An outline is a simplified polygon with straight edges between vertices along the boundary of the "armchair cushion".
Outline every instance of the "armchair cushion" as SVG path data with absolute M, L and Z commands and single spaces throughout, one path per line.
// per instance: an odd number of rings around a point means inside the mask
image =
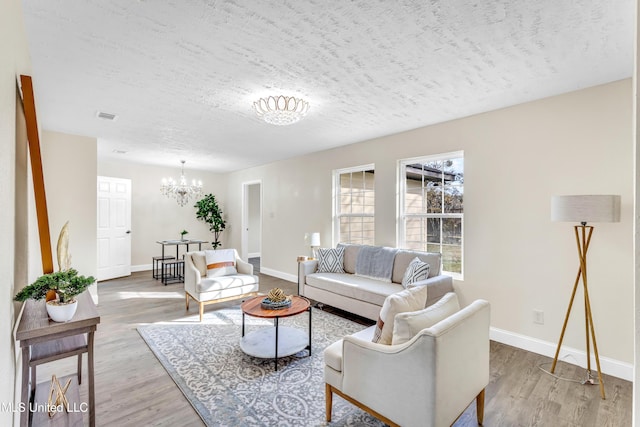
M 207 273 L 208 278 L 238 274 L 235 266 L 236 252 L 234 249 L 223 249 L 221 250 L 205 250 L 205 254 Z
M 325 364 L 338 372 L 342 372 L 342 358 L 343 340 L 341 339 L 328 346 L 324 351 L 324 356 Z M 371 341 L 376 326 L 372 326 L 350 335 L 364 341 Z
M 322 273 L 345 273 L 343 266 L 344 247 L 338 247 L 336 248 L 324 248 L 318 249 L 318 268 L 317 272 Z
M 424 280 L 428 278 L 430 269 L 430 265 L 422 261 L 416 256 L 411 262 L 407 268 L 404 275 L 401 283 L 403 287 L 407 288 L 409 285 L 421 280 Z
M 419 286 L 403 290 L 394 294 L 389 295 L 385 300 L 380 312 L 373 339 L 374 343 L 391 345 L 392 341 L 394 326 L 394 318 L 399 313 L 416 311 L 425 307 L 427 296 L 427 286 Z
M 392 345 L 402 344 L 409 341 L 422 330 L 430 327 L 460 310 L 457 294 L 453 292 L 449 292 L 434 304 L 422 310 L 411 312 L 400 313 L 395 316 L 394 323 L 392 341 Z
M 258 283 L 258 279 L 255 275 L 237 274 L 233 275 L 203 278 L 196 286 L 197 292 L 201 293 L 224 290 L 251 284 Z

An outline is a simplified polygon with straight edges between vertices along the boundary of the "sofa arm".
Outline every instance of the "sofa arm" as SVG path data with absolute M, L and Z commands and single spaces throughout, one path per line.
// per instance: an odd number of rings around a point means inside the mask
M 304 295 L 304 287 L 306 283 L 306 276 L 313 273 L 317 271 L 318 260 L 309 260 L 303 261 L 298 262 L 298 286 L 300 295 Z
M 430 278 L 412 283 L 411 286 L 428 286 L 427 299 L 425 306 L 426 308 L 439 300 L 447 293 L 454 292 L 453 284 L 453 280 L 451 276 L 441 274 Z
M 253 265 L 248 262 L 246 262 L 239 258 L 236 258 L 236 270 L 237 270 L 239 274 L 253 275 Z
M 184 277 L 184 285 L 185 289 L 191 296 L 197 297 L 197 286 L 201 281 L 201 276 L 200 272 L 193 262 L 190 254 L 185 254 Z

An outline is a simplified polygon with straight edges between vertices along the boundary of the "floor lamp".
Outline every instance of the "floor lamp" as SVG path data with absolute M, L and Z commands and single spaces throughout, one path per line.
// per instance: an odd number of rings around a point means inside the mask
M 551 202 L 551 221 L 558 221 L 580 223 L 574 226 L 575 235 L 579 259 L 579 267 L 555 355 L 550 373 L 554 373 L 563 339 L 578 286 L 582 278 L 584 294 L 585 326 L 587 365 L 587 377 L 583 384 L 594 384 L 591 372 L 591 362 L 590 349 L 592 343 L 596 361 L 601 398 L 605 400 L 605 394 L 595 333 L 588 290 L 587 273 L 587 253 L 593 232 L 594 226 L 587 226 L 587 222 L 620 222 L 620 195 L 571 195 L 567 196 L 553 196 Z

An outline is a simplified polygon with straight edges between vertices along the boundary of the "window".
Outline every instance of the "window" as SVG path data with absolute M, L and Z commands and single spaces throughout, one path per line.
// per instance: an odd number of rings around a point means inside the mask
M 339 243 L 348 243 L 373 245 L 375 240 L 374 214 L 375 204 L 374 175 L 374 165 L 367 165 L 346 169 L 334 170 L 334 192 L 335 196 L 334 205 L 334 242 Z
M 463 214 L 464 160 L 462 151 L 443 155 L 401 160 L 399 170 L 400 175 L 399 228 L 399 247 L 432 252 L 441 252 L 443 257 L 443 271 L 461 279 L 463 272 Z

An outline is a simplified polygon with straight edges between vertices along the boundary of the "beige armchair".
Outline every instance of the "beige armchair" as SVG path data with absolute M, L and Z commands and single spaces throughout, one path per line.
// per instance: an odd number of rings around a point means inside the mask
M 468 306 L 430 327 L 422 330 L 409 341 L 398 345 L 384 345 L 371 342 L 374 327 L 346 337 L 325 349 L 326 414 L 327 422 L 331 421 L 332 398 L 334 392 L 389 425 L 430 427 L 450 426 L 476 398 L 478 423 L 482 425 L 484 408 L 484 390 L 489 380 L 489 332 L 490 310 L 489 302 L 478 300 Z
M 199 305 L 200 322 L 202 321 L 205 305 L 251 296 L 257 295 L 259 287 L 259 277 L 253 274 L 253 265 L 240 259 L 235 250 L 235 267 L 237 273 L 208 278 L 205 251 L 194 251 L 185 254 L 185 265 L 184 280 L 186 307 L 188 312 L 190 298 L 195 300 Z

